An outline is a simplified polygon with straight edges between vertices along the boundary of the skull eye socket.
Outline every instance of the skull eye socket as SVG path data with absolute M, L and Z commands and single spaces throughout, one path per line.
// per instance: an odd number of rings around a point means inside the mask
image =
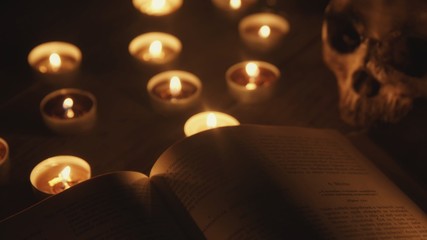
M 391 65 L 398 70 L 410 76 L 415 77 L 423 77 L 427 72 L 427 39 L 423 39 L 418 37 L 408 37 L 393 46 L 392 54 L 393 53 Z
M 356 49 L 361 43 L 361 36 L 360 36 L 351 20 L 347 16 L 341 15 L 329 15 L 326 20 L 327 24 L 328 41 L 333 48 L 337 51 L 343 54 L 350 53 L 356 50 Z

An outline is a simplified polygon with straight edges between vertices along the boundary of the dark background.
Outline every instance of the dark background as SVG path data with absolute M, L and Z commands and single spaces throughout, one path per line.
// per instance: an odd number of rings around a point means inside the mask
M 0 185 L 0 220 L 38 201 L 33 194 L 29 180 L 30 171 L 37 163 L 51 156 L 69 154 L 81 157 L 91 164 L 93 176 L 115 170 L 136 170 L 147 174 L 158 156 L 173 143 L 184 138 L 183 125 L 190 116 L 202 110 L 215 110 L 231 114 L 244 124 L 288 125 L 336 129 L 350 136 L 361 135 L 370 139 L 388 154 L 416 180 L 423 186 L 427 186 L 424 175 L 427 158 L 426 143 L 426 103 L 418 102 L 413 110 L 400 124 L 379 124 L 369 129 L 356 129 L 341 121 L 338 110 L 338 100 L 336 82 L 332 74 L 322 63 L 320 32 L 323 14 L 327 1 L 261 1 L 243 14 L 229 15 L 218 9 L 209 0 L 185 0 L 180 10 L 168 16 L 152 17 L 143 15 L 133 7 L 131 0 L 88 1 L 64 0 L 45 0 L 41 1 L 5 1 L 0 6 L 0 136 L 7 140 L 10 146 L 10 161 L 9 178 Z M 94 130 L 88 134 L 75 136 L 59 136 L 45 127 L 39 112 L 39 105 L 42 98 L 51 91 L 65 87 L 73 87 L 88 90 L 96 96 L 98 101 L 98 121 Z M 192 72 L 200 78 L 203 84 L 203 95 L 199 108 L 171 116 L 164 116 L 154 111 L 150 105 L 146 91 L 146 83 L 152 76 L 162 71 L 176 69 Z M 268 61 L 278 66 L 283 76 L 276 96 L 266 102 L 248 105 L 237 102 L 228 94 L 224 75 L 228 67 L 240 61 L 251 59 Z M 75 81 L 70 84 L 49 84 L 36 77 L 27 62 L 27 56 L 33 47 L 47 41 L 66 41 L 74 44 L 81 49 L 83 56 L 81 68 Z M 284 39 L 280 48 L 268 54 L 258 54 L 246 48 L 239 37 L 237 27 L 239 19 L 250 12 L 272 11 L 286 17 L 291 22 L 291 33 Z M 178 60 L 164 66 L 156 67 L 138 64 L 128 53 L 128 44 L 137 35 L 152 31 L 158 31 L 170 33 L 178 37 L 184 46 Z

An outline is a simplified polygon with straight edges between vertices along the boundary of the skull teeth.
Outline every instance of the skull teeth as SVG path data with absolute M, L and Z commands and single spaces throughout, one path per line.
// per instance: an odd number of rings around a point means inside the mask
M 398 96 L 388 96 L 387 98 L 381 97 L 370 99 L 361 97 L 353 92 L 347 91 L 345 95 L 341 96 L 342 100 L 340 105 L 341 115 L 346 122 L 354 126 L 368 126 L 378 120 L 385 122 L 397 122 L 409 112 L 412 106 L 412 99 Z

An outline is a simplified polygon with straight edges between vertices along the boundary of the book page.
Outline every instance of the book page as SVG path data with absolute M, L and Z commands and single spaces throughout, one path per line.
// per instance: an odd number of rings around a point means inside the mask
M 182 232 L 178 226 L 164 210 L 164 206 L 150 185 L 148 177 L 140 173 L 132 172 L 117 172 L 94 178 L 79 184 L 61 193 L 46 199 L 34 206 L 18 214 L 0 222 L 0 239 L 122 239 L 188 239 Z
M 281 127 L 240 126 L 209 131 L 187 139 L 165 152 L 154 166 L 150 175 L 154 183 L 167 192 L 173 192 L 175 196 L 191 215 L 198 226 L 208 239 L 283 239 L 287 237 L 296 237 L 306 239 L 427 239 L 427 222 L 425 214 L 379 171 L 357 151 L 353 148 L 345 138 L 334 131 Z
M 399 162 L 393 160 L 393 159 L 389 154 L 379 147 L 376 143 L 369 139 L 365 132 L 353 132 L 346 136 L 354 146 L 358 149 L 370 160 L 397 185 L 425 212 L 427 212 L 427 189 L 423 185 L 421 181 L 412 176 L 411 172 L 407 172 L 404 168 L 401 167 Z

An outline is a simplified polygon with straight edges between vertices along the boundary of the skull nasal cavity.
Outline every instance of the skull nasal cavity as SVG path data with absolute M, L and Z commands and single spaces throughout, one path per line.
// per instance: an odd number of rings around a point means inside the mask
M 378 95 L 381 85 L 376 79 L 365 71 L 364 70 L 360 70 L 355 73 L 354 73 L 352 81 L 352 87 L 355 92 L 364 97 L 373 97 L 377 95 Z

